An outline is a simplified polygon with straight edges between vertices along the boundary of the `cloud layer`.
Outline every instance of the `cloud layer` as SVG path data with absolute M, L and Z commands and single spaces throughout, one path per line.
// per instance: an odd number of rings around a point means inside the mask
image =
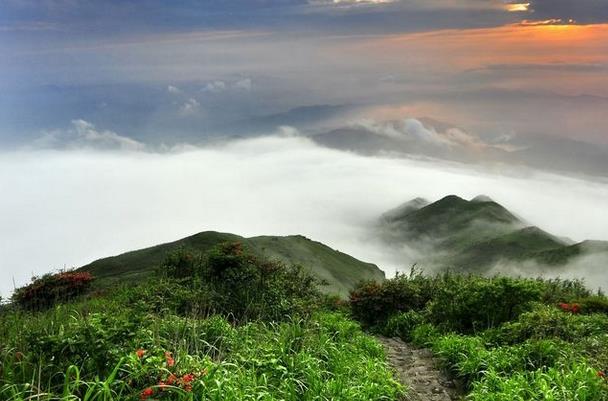
M 97 258 L 176 239 L 205 229 L 231 232 L 247 236 L 263 234 L 302 234 L 362 259 L 377 263 L 389 273 L 398 268 L 407 268 L 412 261 L 400 254 L 391 253 L 371 239 L 369 228 L 380 214 L 407 200 L 420 196 L 434 200 L 451 193 L 470 198 L 484 192 L 527 220 L 553 233 L 579 239 L 591 238 L 608 240 L 608 214 L 605 205 L 608 194 L 608 184 L 600 181 L 590 182 L 541 173 L 514 171 L 506 175 L 493 175 L 446 163 L 360 156 L 322 148 L 300 136 L 284 135 L 231 142 L 227 144 L 160 154 L 148 152 L 102 152 L 90 150 L 28 151 L 0 154 L 0 186 L 9 196 L 0 197 L 0 276 L 0 288 L 5 295 L 12 287 L 12 277 L 20 286 L 31 276 L 58 268 L 83 265 Z

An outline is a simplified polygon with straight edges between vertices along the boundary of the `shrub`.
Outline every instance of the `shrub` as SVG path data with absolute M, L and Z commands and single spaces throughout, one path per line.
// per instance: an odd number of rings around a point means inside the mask
M 581 315 L 563 311 L 555 306 L 543 305 L 538 305 L 531 311 L 523 314 L 515 321 L 506 323 L 493 334 L 495 341 L 507 344 L 512 344 L 524 341 L 528 339 L 548 339 L 555 338 L 570 342 L 576 342 L 585 337 L 602 334 L 608 331 L 608 317 L 600 314 L 592 315 Z
M 604 296 L 596 295 L 579 299 L 578 303 L 580 306 L 582 313 L 588 314 L 595 313 L 599 313 L 608 314 L 608 299 Z
M 555 279 L 539 279 L 537 281 L 542 289 L 541 301 L 547 304 L 570 303 L 582 298 L 590 296 L 591 293 L 582 280 L 575 280 L 555 278 Z
M 494 327 L 514 319 L 520 314 L 530 309 L 535 301 L 539 301 L 541 294 L 541 286 L 536 280 L 516 279 L 506 277 L 488 278 L 469 276 L 445 275 L 440 286 L 437 286 L 433 299 L 429 304 L 429 316 L 431 321 L 450 330 L 454 330 L 464 333 L 479 331 Z
M 382 332 L 385 336 L 398 337 L 408 342 L 412 340 L 412 331 L 424 321 L 423 317 L 419 312 L 413 311 L 396 314 L 389 318 L 385 326 L 383 327 Z
M 176 250 L 169 252 L 165 257 L 158 269 L 159 275 L 169 278 L 179 279 L 192 277 L 196 275 L 202 268 L 203 263 L 201 255 L 195 252 L 182 247 L 181 247 Z
M 432 297 L 438 282 L 437 278 L 423 276 L 420 272 L 413 270 L 409 275 L 398 274 L 393 278 L 380 283 L 373 281 L 360 283 L 350 294 L 349 299 L 353 316 L 367 326 L 373 326 L 385 322 L 391 315 L 412 310 L 421 311 Z
M 59 302 L 64 302 L 72 300 L 85 293 L 89 289 L 94 278 L 90 273 L 86 272 L 67 271 L 54 274 L 48 274 L 38 278 L 33 278 L 30 284 L 16 290 L 12 298 L 14 302 L 24 309 L 33 310 L 40 310 L 47 309 Z
M 249 252 L 239 243 L 224 243 L 214 248 L 201 258 L 183 249 L 170 254 L 160 268 L 161 277 L 169 277 L 177 280 L 170 281 L 166 284 L 152 284 L 157 290 L 141 298 L 144 305 L 167 305 L 167 300 L 175 312 L 182 313 L 221 314 L 241 323 L 252 319 L 281 320 L 290 315 L 304 315 L 310 313 L 320 299 L 316 278 L 300 266 L 289 265 L 259 258 Z M 159 302 L 150 302 L 150 296 L 159 296 Z

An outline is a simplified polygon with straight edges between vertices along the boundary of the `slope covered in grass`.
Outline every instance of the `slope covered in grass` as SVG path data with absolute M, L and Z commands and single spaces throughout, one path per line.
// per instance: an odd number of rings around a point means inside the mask
M 361 280 L 384 280 L 384 274 L 376 265 L 358 260 L 349 255 L 332 249 L 325 245 L 302 236 L 264 236 L 245 238 L 234 234 L 206 231 L 176 241 L 97 260 L 79 269 L 94 274 L 104 286 L 117 282 L 136 282 L 148 276 L 160 265 L 167 253 L 180 249 L 184 249 L 204 253 L 224 242 L 240 242 L 250 251 L 257 256 L 276 260 L 289 264 L 301 265 L 327 283 L 321 287 L 324 292 L 339 294 L 344 297 Z
M 383 348 L 375 339 L 363 333 L 358 323 L 324 305 L 330 305 L 320 294 L 310 273 L 294 267 L 260 258 L 249 253 L 239 243 L 228 243 L 214 248 L 200 258 L 192 258 L 188 252 L 172 252 L 162 265 L 162 269 L 137 285 L 112 287 L 104 293 L 72 293 L 68 299 L 53 298 L 54 305 L 30 299 L 55 294 L 54 283 L 67 284 L 47 276 L 24 288 L 13 304 L 0 308 L 0 400 L 125 401 L 143 400 L 236 401 L 397 400 L 403 392 L 386 362 Z
M 498 203 L 486 196 L 479 196 L 467 201 L 453 194 L 430 204 L 418 198 L 382 215 L 380 219 L 380 231 L 383 238 L 389 245 L 396 247 L 407 246 L 421 251 L 428 256 L 416 262 L 437 267 L 446 267 L 467 272 L 486 272 L 499 262 L 514 265 L 527 261 L 537 265 L 552 268 L 564 266 L 577 257 L 600 254 L 608 255 L 608 244 L 596 241 L 586 241 L 576 244 L 529 225 Z

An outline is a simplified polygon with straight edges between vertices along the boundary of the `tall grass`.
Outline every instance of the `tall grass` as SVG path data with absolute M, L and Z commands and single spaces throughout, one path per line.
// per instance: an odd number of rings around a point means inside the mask
M 350 295 L 355 316 L 372 329 L 389 336 L 397 336 L 421 346 L 430 348 L 441 361 L 445 370 L 460 382 L 469 393 L 466 398 L 471 401 L 576 401 L 608 401 L 608 383 L 606 379 L 608 364 L 608 299 L 600 294 L 592 296 L 578 281 L 517 279 L 500 277 L 490 278 L 444 274 L 433 278 L 414 274 L 409 276 L 399 276 L 384 284 L 364 284 Z M 386 309 L 380 314 L 375 312 L 377 301 Z
M 17 311 L 5 312 L 0 323 L 0 399 L 17 401 L 36 400 L 134 400 L 142 398 L 180 400 L 320 400 L 324 399 L 361 400 L 395 400 L 402 391 L 385 360 L 383 349 L 374 339 L 363 333 L 358 324 L 336 312 L 318 312 L 308 318 L 295 318 L 280 322 L 252 322 L 239 326 L 220 316 L 201 318 L 177 315 L 173 313 L 143 314 L 122 304 L 118 295 L 115 299 L 91 300 L 75 304 L 58 306 L 51 310 L 34 314 Z

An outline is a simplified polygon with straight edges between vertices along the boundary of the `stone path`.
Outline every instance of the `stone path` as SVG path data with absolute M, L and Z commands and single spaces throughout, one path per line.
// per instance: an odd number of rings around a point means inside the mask
M 412 401 L 454 401 L 463 399 L 461 395 L 453 381 L 436 367 L 436 361 L 429 349 L 418 349 L 397 338 L 393 338 L 379 337 L 378 339 L 386 348 L 389 361 L 397 373 L 398 379 L 409 388 L 408 394 L 406 395 L 405 400 Z

